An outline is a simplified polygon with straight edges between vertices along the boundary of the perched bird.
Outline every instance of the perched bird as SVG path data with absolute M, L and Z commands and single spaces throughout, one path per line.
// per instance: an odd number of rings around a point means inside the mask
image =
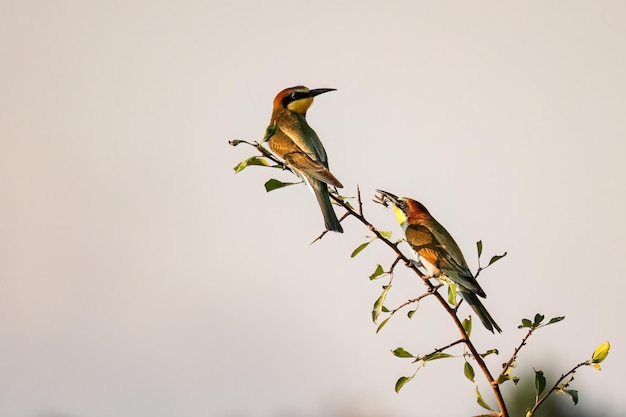
M 301 177 L 315 195 L 323 215 L 326 229 L 341 233 L 343 230 L 332 207 L 329 195 L 328 184 L 342 189 L 342 183 L 329 171 L 327 154 L 320 140 L 315 132 L 308 124 L 305 117 L 307 111 L 313 102 L 313 97 L 336 89 L 325 88 L 310 90 L 302 85 L 285 89 L 278 93 L 274 100 L 270 127 L 275 129 L 268 141 L 270 149 L 281 157 L 294 172 Z
M 486 328 L 493 333 L 493 329 L 501 332 L 500 328 L 478 298 L 487 296 L 472 274 L 459 247 L 447 230 L 436 220 L 432 216 L 422 204 L 410 198 L 399 198 L 388 192 L 377 190 L 382 196 L 381 201 L 390 201 L 393 205 L 395 214 L 405 233 L 406 241 L 415 252 L 418 259 L 430 275 L 444 282 L 448 280 L 456 284 L 458 293 L 472 308 Z

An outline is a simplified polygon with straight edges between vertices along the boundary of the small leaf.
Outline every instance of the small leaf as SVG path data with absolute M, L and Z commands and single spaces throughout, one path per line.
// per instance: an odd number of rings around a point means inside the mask
M 373 322 L 376 323 L 379 316 L 382 310 L 385 299 L 388 292 L 391 287 L 391 285 L 386 285 L 388 286 L 383 286 L 383 291 L 379 297 L 375 302 L 372 313 Z
M 417 307 L 416 309 L 408 311 L 407 316 L 410 319 L 412 319 L 413 316 L 417 310 Z
M 412 379 L 414 378 L 415 374 L 415 372 L 413 375 L 408 377 L 406 376 L 404 376 L 398 379 L 395 385 L 395 392 L 398 393 L 399 393 L 403 386 L 407 383 Z
M 540 394 L 544 391 L 546 384 L 546 380 L 541 370 L 537 371 L 535 369 L 535 384 L 536 398 L 538 401 Z
M 492 411 L 496 411 L 488 405 L 484 400 L 478 388 L 478 386 L 476 386 L 476 390 L 477 402 L 480 406 L 486 409 Z
M 471 316 L 468 316 L 468 318 L 464 319 L 462 323 L 463 328 L 468 338 L 470 337 L 472 329 L 472 321 Z
M 411 354 L 407 351 L 402 348 L 403 347 L 399 347 L 392 351 L 392 352 L 396 357 L 405 358 L 414 358 L 415 356 Z
M 518 385 L 517 384 L 519 381 L 519 377 L 513 376 L 508 373 L 508 372 L 504 375 L 500 375 L 497 382 L 499 385 L 509 380 L 513 381 L 514 385 Z
M 236 173 L 240 172 L 248 166 L 252 165 L 256 165 L 269 166 L 269 164 L 266 159 L 259 157 L 251 157 L 241 162 L 236 166 L 233 168 L 235 172 Z
M 532 322 L 528 319 L 524 319 L 526 318 L 522 319 L 522 324 L 519 326 L 518 327 L 519 329 L 524 328 L 528 328 L 532 327 Z
M 440 359 L 452 357 L 452 355 L 442 352 L 437 352 L 424 356 L 426 357 L 421 358 L 424 362 L 437 360 Z
M 273 124 L 275 125 L 268 126 L 266 130 L 265 135 L 262 141 L 262 143 L 268 141 L 274 134 L 277 130 L 278 128 L 277 124 Z
M 545 317 L 545 316 L 538 313 L 537 313 L 534 318 L 533 328 L 539 326 Z
M 561 316 L 559 317 L 555 317 L 550 319 L 548 323 L 544 324 L 547 325 L 548 325 L 559 322 L 563 320 L 564 320 L 565 316 Z
M 511 378 L 510 375 L 504 374 L 506 375 L 500 375 L 496 381 L 498 385 L 502 384 L 508 380 L 512 379 Z
M 495 354 L 498 355 L 499 353 L 500 352 L 496 349 L 491 349 L 479 355 L 484 358 L 485 357 L 491 354 Z
M 392 316 L 389 316 L 381 322 L 378 326 L 376 330 L 376 334 L 377 333 L 384 327 L 391 317 Z
M 533 417 L 534 415 L 533 411 L 529 409 L 530 410 L 527 410 L 525 417 Z
M 501 255 L 496 255 L 491 258 L 488 265 L 486 266 L 489 266 L 496 262 L 497 261 L 503 258 L 507 255 L 507 252 L 505 252 Z
M 265 188 L 267 193 L 268 192 L 281 188 L 292 185 L 298 184 L 300 183 L 286 182 L 282 182 L 278 180 L 274 179 L 269 179 L 265 184 Z
M 360 245 L 352 252 L 351 257 L 352 258 L 353 258 L 357 255 L 371 243 L 373 241 L 369 241 Z
M 369 277 L 370 280 L 373 280 L 379 277 L 384 274 L 385 274 L 385 272 L 380 264 L 378 264 L 373 274 L 372 273 Z
M 610 348 L 610 344 L 607 340 L 607 342 L 598 346 L 594 352 L 592 356 L 592 363 L 597 364 L 598 364 L 605 360 L 608 355 Z
M 382 237 L 388 240 L 391 238 L 392 234 L 392 232 L 390 231 L 384 231 L 378 230 L 378 231 Z
M 457 300 L 456 302 L 457 296 L 457 285 L 451 282 L 449 282 L 448 289 L 448 301 L 450 305 L 456 306 L 457 304 Z
M 478 257 L 479 259 L 482 253 L 482 249 L 483 247 L 482 245 L 482 241 L 480 240 L 476 243 L 477 247 Z
M 578 391 L 576 390 L 562 390 L 562 392 L 566 394 L 571 397 L 571 398 L 574 403 L 574 405 L 577 405 L 578 401 Z
M 473 368 L 469 362 L 465 361 L 464 368 L 464 374 L 468 380 L 469 379 L 472 382 L 474 382 L 475 373 L 473 369 Z

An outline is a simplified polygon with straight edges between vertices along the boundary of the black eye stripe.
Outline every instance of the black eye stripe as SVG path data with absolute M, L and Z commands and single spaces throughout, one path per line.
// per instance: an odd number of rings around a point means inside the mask
M 286 96 L 282 99 L 282 103 L 285 108 L 290 102 L 291 102 L 310 97 L 310 96 L 308 92 L 294 91 L 292 93 Z

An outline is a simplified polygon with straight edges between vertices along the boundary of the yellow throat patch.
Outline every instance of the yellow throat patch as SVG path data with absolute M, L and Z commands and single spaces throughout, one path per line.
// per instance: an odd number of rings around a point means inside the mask
M 309 108 L 313 102 L 313 97 L 308 97 L 310 98 L 304 98 L 288 103 L 287 108 L 292 112 L 304 115 Z
M 394 203 L 393 207 L 396 217 L 398 221 L 401 225 L 405 223 L 407 221 L 407 217 L 405 213 L 399 208 Z

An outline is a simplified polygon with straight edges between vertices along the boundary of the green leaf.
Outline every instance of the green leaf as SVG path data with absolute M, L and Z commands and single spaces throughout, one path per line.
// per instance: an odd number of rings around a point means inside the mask
M 376 330 L 376 334 L 377 333 L 384 327 L 391 317 L 392 316 L 389 316 L 381 322 L 378 326 Z
M 268 126 L 266 130 L 264 138 L 262 139 L 262 143 L 267 141 L 274 135 L 278 128 L 278 127 L 275 123 L 274 125 Z
M 456 302 L 457 296 L 457 286 L 455 283 L 449 282 L 448 289 L 448 301 L 450 305 L 456 306 L 457 304 L 457 300 Z
M 452 357 L 452 355 L 442 352 L 436 352 L 431 354 L 424 356 L 426 357 L 420 358 L 425 362 L 432 361 L 440 359 Z
M 379 277 L 384 274 L 385 274 L 385 272 L 380 264 L 378 264 L 373 274 L 372 273 L 369 277 L 370 280 L 373 280 Z
M 519 327 L 518 325 L 518 329 L 525 328 L 531 328 L 532 326 L 532 322 L 528 319 L 524 319 L 526 318 L 522 319 L 522 323 Z
M 538 371 L 535 370 L 535 382 L 536 400 L 538 400 L 540 395 L 544 391 L 546 384 L 546 380 L 544 376 L 543 371 L 540 370 Z
M 519 377 L 514 376 L 510 375 L 507 371 L 507 373 L 503 375 L 500 375 L 497 381 L 497 382 L 499 385 L 509 380 L 513 381 L 514 385 L 518 385 L 517 384 L 519 381 Z
M 392 232 L 390 231 L 384 231 L 378 230 L 378 231 L 382 237 L 388 240 L 391 238 L 392 234 Z
M 574 405 L 577 405 L 578 401 L 578 391 L 576 390 L 565 390 L 565 389 L 561 391 L 566 394 L 571 398 L 574 403 Z
M 281 188 L 292 185 L 298 184 L 300 183 L 286 182 L 282 182 L 278 180 L 274 179 L 269 179 L 265 184 L 265 188 L 267 193 L 268 192 Z
M 559 317 L 555 317 L 550 319 L 548 323 L 545 324 L 546 326 L 551 324 L 559 322 L 563 320 L 564 320 L 565 316 L 561 316 Z
M 269 166 L 270 165 L 267 161 L 267 160 L 261 157 L 258 157 L 254 156 L 256 157 L 251 157 L 241 162 L 233 168 L 235 172 L 236 173 L 240 172 L 248 166 L 255 165 Z
M 501 255 L 496 255 L 491 258 L 488 265 L 486 266 L 489 266 L 496 262 L 497 261 L 503 258 L 507 255 L 507 252 L 505 252 Z
M 473 369 L 473 368 L 469 362 L 465 361 L 464 368 L 464 374 L 468 380 L 469 379 L 472 382 L 474 382 L 475 373 Z
M 533 328 L 534 327 L 538 327 L 541 323 L 544 320 L 545 316 L 538 313 L 537 313 L 534 318 Z
M 506 375 L 500 375 L 497 380 L 497 384 L 500 385 L 507 381 L 508 380 L 510 380 L 510 375 Z
M 413 316 L 417 310 L 417 307 L 416 309 L 408 311 L 407 316 L 410 319 L 412 319 Z
M 391 287 L 391 285 L 386 285 L 388 286 L 383 286 L 383 291 L 374 304 L 372 314 L 373 322 L 376 323 L 379 316 L 382 310 L 385 299 L 388 292 Z
M 414 358 L 415 356 L 410 353 L 402 348 L 403 347 L 399 347 L 392 351 L 392 352 L 396 357 L 405 358 Z
M 408 376 L 404 376 L 398 379 L 395 385 L 395 392 L 398 393 L 399 393 L 403 386 L 415 377 L 415 372 L 413 375 L 406 377 Z
M 480 240 L 476 243 L 477 247 L 478 257 L 479 259 L 482 253 L 482 249 L 483 247 L 482 245 L 482 241 Z
M 608 355 L 610 348 L 610 344 L 607 340 L 607 342 L 598 346 L 594 352 L 592 356 L 592 363 L 597 364 L 598 364 L 605 360 Z M 599 369 L 599 366 L 596 368 Z
M 491 349 L 479 355 L 484 358 L 485 357 L 491 354 L 495 354 L 498 355 L 499 353 L 500 352 L 496 349 Z
M 462 323 L 463 328 L 468 338 L 470 337 L 472 329 L 472 321 L 471 316 L 468 316 L 468 318 L 464 319 Z
M 477 402 L 480 406 L 486 409 L 492 411 L 496 411 L 488 405 L 484 400 L 478 388 L 478 386 L 476 386 L 476 390 Z
M 353 258 L 357 255 L 371 243 L 373 241 L 369 241 L 360 245 L 352 252 L 351 257 L 352 258 Z

